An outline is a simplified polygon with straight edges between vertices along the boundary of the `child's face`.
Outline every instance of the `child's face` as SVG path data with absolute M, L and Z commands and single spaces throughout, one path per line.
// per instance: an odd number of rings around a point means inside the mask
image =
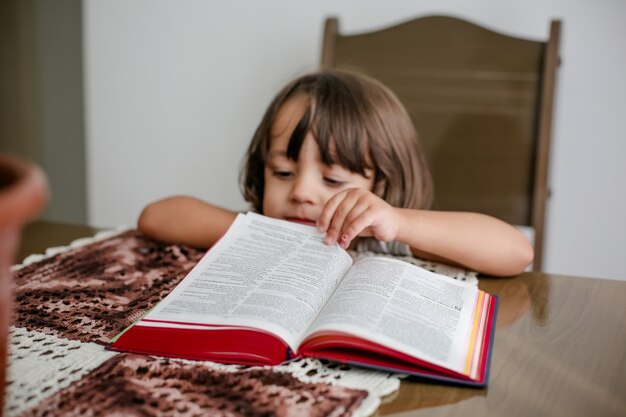
M 373 186 L 373 172 L 367 172 L 368 177 L 352 172 L 340 165 L 326 166 L 321 160 L 318 145 L 310 131 L 304 139 L 297 162 L 286 157 L 287 148 L 291 135 L 306 109 L 307 103 L 302 97 L 289 99 L 280 109 L 271 130 L 271 139 L 268 159 L 264 173 L 264 184 L 263 213 L 271 217 L 312 224 L 317 220 L 326 202 L 335 194 L 347 188 L 363 188 L 371 190 Z

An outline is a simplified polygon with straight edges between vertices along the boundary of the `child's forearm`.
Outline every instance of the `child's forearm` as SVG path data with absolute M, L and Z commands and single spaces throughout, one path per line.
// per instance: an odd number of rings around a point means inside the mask
M 436 260 L 446 260 L 489 275 L 508 276 L 519 274 L 529 265 L 533 258 L 533 248 L 527 238 L 520 232 L 510 225 L 492 217 L 476 213 L 427 211 L 420 210 L 398 209 L 401 222 L 398 232 L 397 240 L 408 244 L 416 256 L 424 257 Z
M 161 241 L 185 244 L 200 248 L 209 248 L 224 235 L 236 217 L 237 213 L 232 211 L 220 208 L 191 197 L 181 196 L 176 196 L 153 202 L 143 210 L 138 220 L 138 227 L 141 232 L 148 236 Z

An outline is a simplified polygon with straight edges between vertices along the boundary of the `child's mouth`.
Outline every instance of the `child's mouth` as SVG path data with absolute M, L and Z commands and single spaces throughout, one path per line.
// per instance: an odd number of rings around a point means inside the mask
M 312 220 L 308 219 L 291 217 L 287 217 L 286 220 L 297 223 L 304 224 L 310 226 L 316 226 L 316 222 Z

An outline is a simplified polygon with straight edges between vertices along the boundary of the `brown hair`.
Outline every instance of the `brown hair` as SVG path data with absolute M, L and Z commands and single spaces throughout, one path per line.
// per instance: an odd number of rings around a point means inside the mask
M 395 207 L 424 209 L 430 206 L 432 198 L 432 180 L 414 127 L 406 110 L 394 93 L 376 80 L 356 73 L 336 70 L 325 70 L 298 77 L 281 90 L 270 104 L 257 128 L 247 152 L 245 162 L 240 174 L 240 181 L 244 197 L 258 212 L 262 213 L 264 185 L 264 170 L 270 145 L 271 129 L 280 108 L 288 100 L 295 97 L 308 97 L 309 105 L 291 136 L 286 155 L 296 161 L 305 137 L 310 130 L 316 139 L 323 163 L 330 165 L 337 163 L 354 172 L 365 176 L 366 168 L 374 171 L 374 193 Z M 336 152 L 330 153 L 332 143 Z

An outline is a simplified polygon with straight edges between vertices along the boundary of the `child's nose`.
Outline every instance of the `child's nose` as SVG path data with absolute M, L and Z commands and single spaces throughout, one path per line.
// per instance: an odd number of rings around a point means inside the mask
M 315 199 L 315 190 L 314 181 L 306 176 L 297 176 L 294 180 L 292 189 L 291 190 L 291 199 L 299 203 L 313 203 Z

